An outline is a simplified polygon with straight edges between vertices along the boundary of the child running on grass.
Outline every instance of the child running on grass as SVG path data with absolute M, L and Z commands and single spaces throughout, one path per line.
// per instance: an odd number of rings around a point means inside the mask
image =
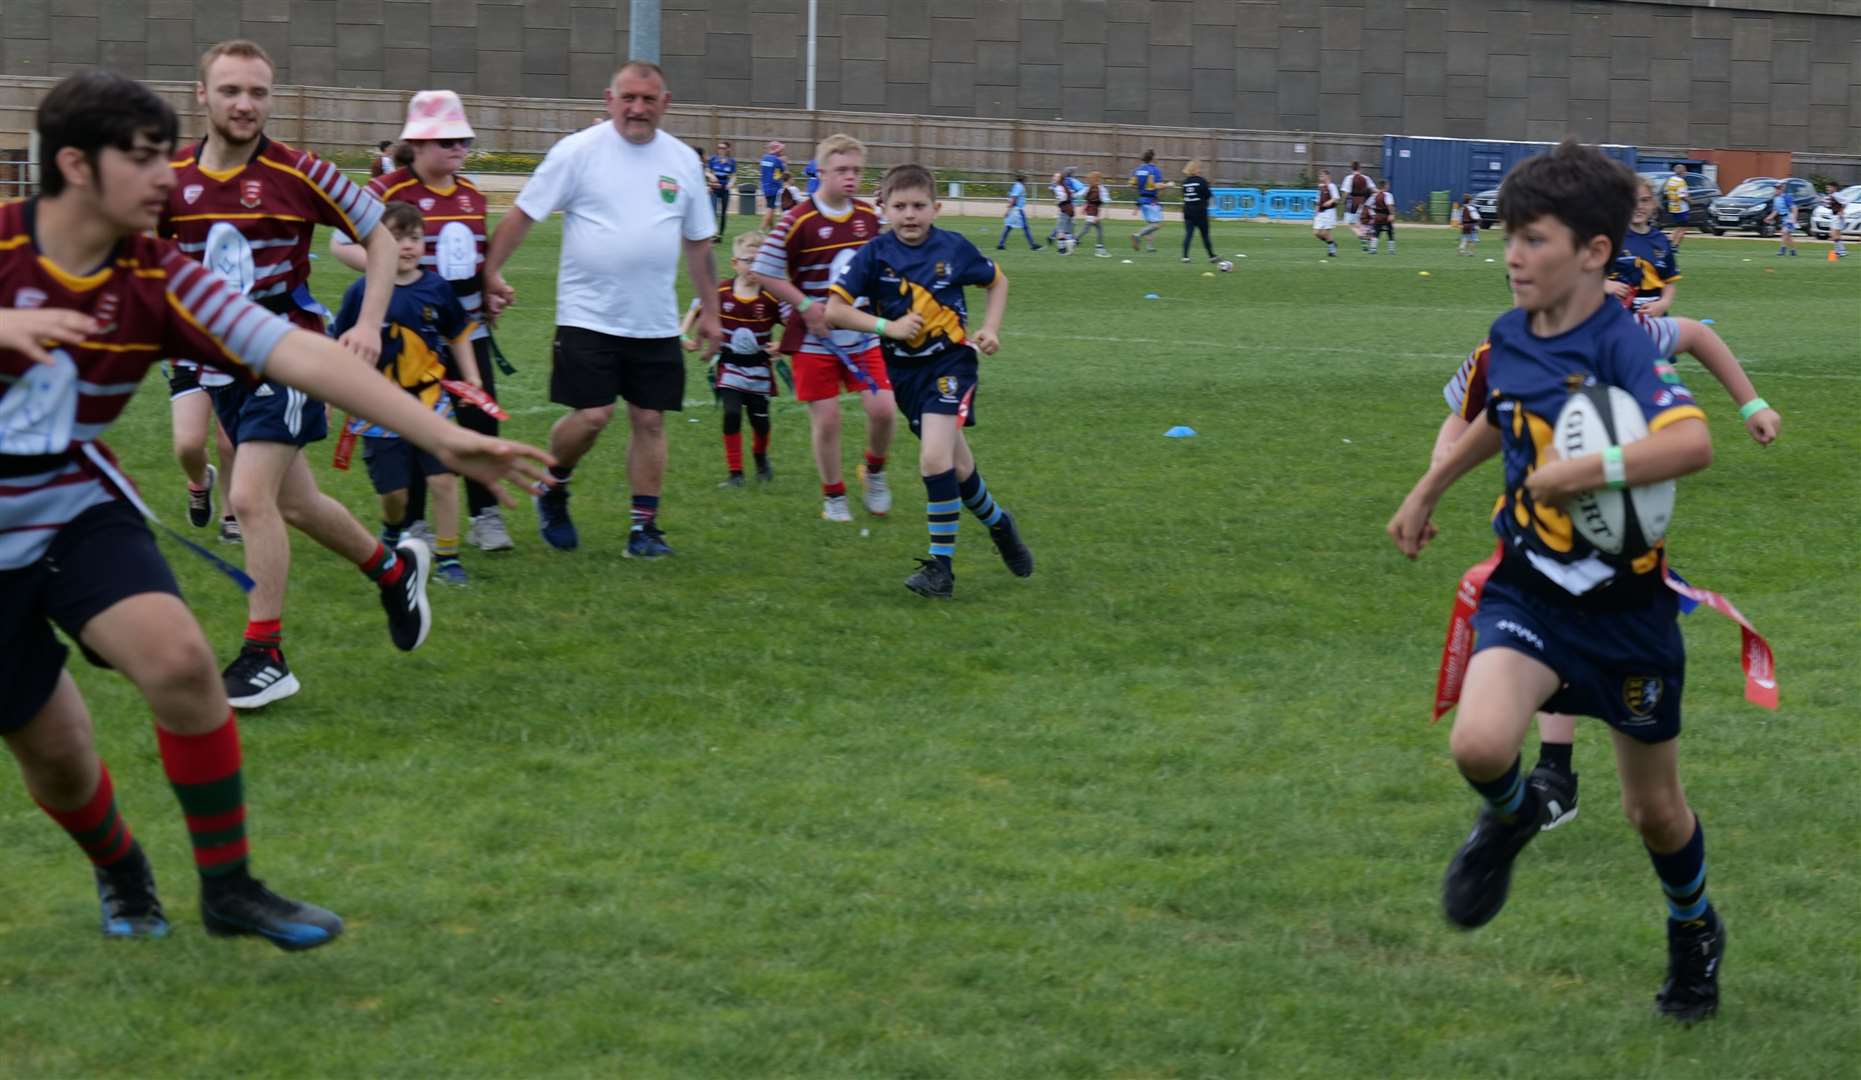
M 393 202 L 385 207 L 382 220 L 398 243 L 398 274 L 382 331 L 382 347 L 377 366 L 389 380 L 444 417 L 452 417 L 452 400 L 440 384 L 446 376 L 445 349 L 449 350 L 466 382 L 483 389 L 470 336 L 475 324 L 466 314 L 449 281 L 419 265 L 425 251 L 424 216 L 413 203 Z M 459 491 L 456 477 L 439 459 L 378 424 L 357 418 L 349 421 L 348 434 L 362 436 L 368 473 L 381 502 L 383 520 L 382 543 L 390 548 L 400 542 L 411 478 L 417 471 L 426 478 L 433 505 L 435 578 L 462 587 L 468 580 L 459 557 Z M 346 292 L 335 325 L 339 334 L 356 324 L 361 307 L 364 281 L 357 279 Z
M 752 449 L 758 482 L 768 482 L 774 477 L 767 456 L 770 434 L 770 400 L 775 390 L 770 358 L 777 352 L 772 333 L 788 316 L 788 309 L 763 287 L 751 267 L 765 236 L 752 230 L 733 240 L 733 276 L 719 285 L 719 312 L 724 335 L 723 347 L 713 359 L 713 387 L 723 409 L 723 438 L 728 475 L 721 487 L 740 488 L 744 486 L 741 429 L 744 412 L 748 413 L 753 433 Z M 681 326 L 681 336 L 689 335 L 701 308 L 695 298 Z M 683 345 L 688 352 L 698 349 L 698 341 L 686 336 Z
M 931 556 L 905 582 L 907 589 L 927 598 L 952 598 L 954 587 L 953 560 L 961 508 L 966 506 L 985 526 L 1010 571 L 1021 578 L 1033 574 L 1033 555 L 1021 539 L 1013 517 L 994 502 L 962 431 L 975 423 L 974 400 L 978 379 L 978 354 L 995 354 L 1009 285 L 998 267 L 961 235 L 934 227 L 938 211 L 933 173 L 917 164 L 891 168 L 881 184 L 880 201 L 891 230 L 861 247 L 829 290 L 828 321 L 835 327 L 879 334 L 900 410 L 921 442 L 920 471 L 926 490 Z M 988 305 L 981 328 L 971 335 L 966 331 L 965 285 L 987 288 Z M 871 310 L 855 307 L 864 298 Z

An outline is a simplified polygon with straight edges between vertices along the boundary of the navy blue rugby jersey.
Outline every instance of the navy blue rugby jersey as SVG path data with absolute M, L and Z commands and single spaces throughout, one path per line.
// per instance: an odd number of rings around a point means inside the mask
M 1496 319 L 1490 331 L 1488 420 L 1501 430 L 1506 488 L 1496 508 L 1493 528 L 1510 552 L 1521 552 L 1538 571 L 1573 595 L 1585 594 L 1625 570 L 1640 580 L 1659 584 L 1660 547 L 1628 562 L 1603 555 L 1577 533 L 1569 515 L 1557 507 L 1536 505 L 1524 482 L 1536 467 L 1557 459 L 1553 439 L 1555 420 L 1569 396 L 1585 385 L 1614 385 L 1630 393 L 1641 406 L 1651 434 L 1683 419 L 1704 419 L 1705 415 L 1660 347 L 1624 307 L 1606 299 L 1586 321 L 1561 335 L 1541 339 L 1530 331 L 1528 312 L 1516 308 Z
M 852 304 L 864 298 L 873 314 L 890 321 L 914 311 L 924 319 L 924 329 L 915 337 L 906 341 L 883 340 L 887 358 L 906 363 L 922 362 L 967 343 L 964 286 L 990 287 L 999 277 L 999 269 L 964 236 L 932 226 L 922 244 L 909 246 L 889 231 L 862 246 L 830 286 L 829 292 Z
M 1639 308 L 1658 299 L 1667 285 L 1680 279 L 1676 254 L 1668 238 L 1658 230 L 1650 229 L 1644 233 L 1638 233 L 1631 229 L 1618 247 L 1617 253 L 1608 270 L 1608 277 L 1635 287 L 1634 307 Z

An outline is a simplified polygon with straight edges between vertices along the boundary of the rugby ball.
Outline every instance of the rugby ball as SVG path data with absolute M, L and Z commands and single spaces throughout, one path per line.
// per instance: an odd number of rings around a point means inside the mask
M 1601 488 L 1575 496 L 1567 506 L 1577 533 L 1604 554 L 1638 557 L 1663 538 L 1674 510 L 1676 483 L 1672 480 L 1620 490 Z M 1561 459 L 1599 453 L 1610 446 L 1623 446 L 1647 437 L 1649 433 L 1644 415 L 1635 397 L 1617 386 L 1587 385 L 1571 395 L 1560 411 L 1555 424 L 1554 445 Z
M 1234 268 L 1234 263 L 1227 260 L 1221 260 L 1216 264 L 1219 271 L 1224 272 L 1231 272 Z

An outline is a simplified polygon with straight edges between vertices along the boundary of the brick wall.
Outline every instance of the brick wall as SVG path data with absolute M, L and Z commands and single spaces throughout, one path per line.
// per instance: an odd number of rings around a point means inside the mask
M 1861 153 L 1861 0 L 1747 0 L 1737 9 L 1690 0 L 819 0 L 817 103 L 819 108 L 1120 123 L 1542 139 L 1564 136 L 1640 144 L 1779 148 L 1836 153 Z M 484 94 L 593 98 L 627 49 L 626 0 L 0 0 L 0 74 L 57 75 L 99 64 L 147 78 L 192 78 L 194 60 L 208 43 L 238 34 L 260 41 L 280 60 L 279 82 L 394 89 L 440 86 Z M 793 108 L 804 103 L 805 0 L 663 0 L 662 57 L 678 99 L 696 103 Z

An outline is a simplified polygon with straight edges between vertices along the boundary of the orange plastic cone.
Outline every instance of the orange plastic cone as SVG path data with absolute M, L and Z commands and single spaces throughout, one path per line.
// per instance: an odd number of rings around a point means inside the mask
M 1837 261 L 1838 257 L 1837 254 L 1832 247 L 1827 254 L 1827 261 L 1832 263 Z

